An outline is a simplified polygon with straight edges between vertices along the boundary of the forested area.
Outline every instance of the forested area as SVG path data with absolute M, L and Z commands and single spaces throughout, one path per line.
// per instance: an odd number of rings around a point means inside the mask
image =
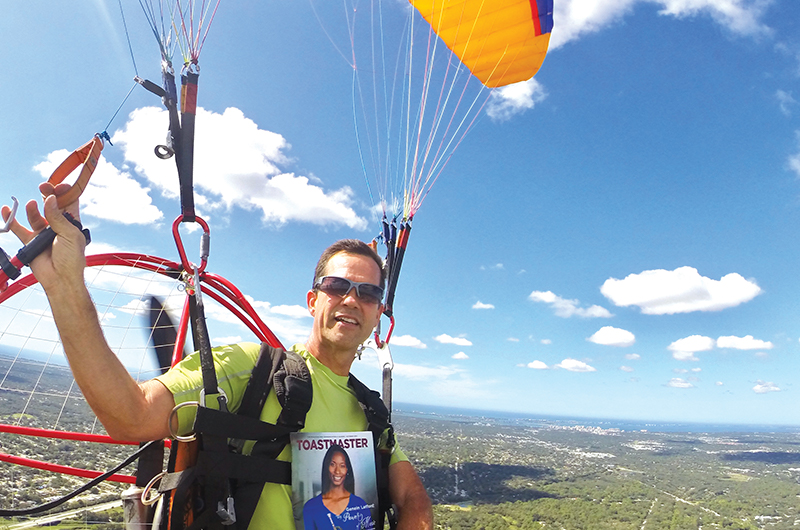
M 505 420 L 460 416 L 439 416 L 396 412 L 394 418 L 401 446 L 417 468 L 434 503 L 436 528 L 443 529 L 540 529 L 591 530 L 786 529 L 800 527 L 800 442 L 794 434 L 739 433 L 723 434 L 696 434 L 636 432 L 563 425 L 542 420 Z M 105 470 L 124 459 L 136 448 L 0 434 L 0 452 L 88 469 Z M 0 508 L 27 508 L 61 496 L 87 481 L 0 462 Z M 45 400 L 21 414 L 0 414 L 1 422 L 51 427 L 56 413 L 71 426 L 96 430 L 91 413 L 76 406 L 67 414 Z M 59 510 L 93 505 L 104 500 L 117 499 L 126 485 L 103 483 Z M 85 516 L 57 525 L 72 528 L 92 526 L 101 529 L 120 527 L 119 514 L 85 512 Z M 0 403 L 19 405 L 20 394 L 8 390 L 0 392 Z

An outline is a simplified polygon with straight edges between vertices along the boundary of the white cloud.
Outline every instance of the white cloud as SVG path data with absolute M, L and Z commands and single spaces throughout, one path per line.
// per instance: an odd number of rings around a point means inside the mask
M 672 378 L 667 385 L 667 386 L 675 388 L 692 388 L 695 386 L 689 382 L 681 378 Z
M 724 383 L 720 381 L 718 381 L 714 384 L 717 386 L 724 386 Z
M 509 85 L 493 90 L 487 104 L 486 112 L 489 117 L 496 121 L 505 121 L 516 115 L 533 108 L 538 103 L 544 101 L 548 95 L 545 89 L 535 78 Z
M 702 370 L 701 368 L 697 367 L 693 368 L 692 367 L 691 371 L 697 373 L 697 372 L 701 372 Z
M 81 215 L 88 216 L 125 224 L 150 224 L 163 219 L 163 213 L 153 204 L 149 194 L 150 189 L 142 186 L 130 173 L 121 171 L 101 156 L 89 182 L 81 195 Z M 49 153 L 44 161 L 33 167 L 45 178 L 49 178 L 52 173 L 71 153 L 65 150 L 59 150 Z M 77 168 L 64 182 L 72 184 L 81 168 Z
M 529 300 L 549 304 L 554 311 L 556 316 L 567 318 L 574 316 L 586 318 L 608 318 L 613 316 L 609 311 L 600 306 L 594 305 L 588 308 L 583 308 L 579 307 L 580 302 L 577 299 L 573 300 L 565 299 L 549 291 L 533 291 L 529 296 Z
M 236 335 L 236 336 L 215 337 L 211 339 L 212 346 L 218 346 L 231 344 L 235 344 L 243 341 L 241 336 Z
M 296 318 L 310 318 L 311 316 L 307 307 L 299 305 L 278 305 L 270 307 L 272 313 L 291 317 Z
M 634 334 L 626 330 L 609 326 L 604 326 L 590 337 L 585 340 L 598 344 L 621 347 L 629 347 L 635 343 L 635 338 Z
M 620 367 L 621 370 L 627 372 L 632 372 L 635 370 L 631 367 L 627 366 L 624 365 Z
M 743 35 L 759 35 L 769 33 L 769 29 L 759 21 L 767 2 L 740 0 L 564 0 L 554 3 L 554 27 L 550 44 L 550 49 L 555 49 L 584 35 L 598 31 L 614 24 L 632 11 L 635 5 L 645 2 L 658 5 L 660 9 L 659 14 L 683 18 L 704 15 L 709 16 L 716 22 L 732 32 Z
M 695 352 L 712 350 L 716 343 L 713 338 L 697 335 L 692 335 L 675 341 L 668 346 L 668 350 L 673 351 L 672 355 L 674 359 L 682 361 L 695 361 L 700 360 L 694 356 Z
M 540 370 L 547 369 L 548 367 L 544 362 L 537 360 L 535 360 L 527 364 L 527 367 L 533 369 Z
M 689 370 L 681 368 L 672 369 L 674 373 L 684 374 L 689 372 L 687 371 Z
M 463 352 L 459 352 L 455 354 L 450 358 L 461 360 L 468 359 L 469 357 L 468 355 Z
M 442 366 L 434 367 L 405 364 L 395 363 L 394 365 L 393 374 L 415 380 L 432 380 L 438 383 L 454 375 L 463 373 L 465 371 L 459 368 Z
M 625 359 L 630 360 L 638 360 L 642 357 L 638 354 L 632 353 L 625 355 Z
M 282 152 L 290 147 L 281 135 L 260 129 L 237 108 L 228 108 L 221 114 L 198 108 L 195 142 L 194 184 L 197 209 L 229 209 L 235 205 L 248 210 L 261 210 L 265 222 L 283 224 L 294 220 L 322 225 L 338 224 L 361 230 L 367 227 L 367 221 L 357 215 L 351 207 L 353 192 L 349 187 L 328 191 L 311 183 L 308 177 L 283 172 L 278 168 L 291 162 Z M 124 129 L 114 133 L 113 142 L 123 150 L 126 161 L 131 162 L 137 173 L 145 177 L 167 197 L 176 198 L 179 192 L 174 159 L 162 160 L 154 156 L 153 147 L 165 136 L 166 111 L 152 106 L 132 111 Z
M 691 352 L 706 351 L 713 349 L 715 345 L 714 339 L 705 336 L 697 335 L 692 335 L 675 341 L 668 346 L 668 349 L 672 351 L 689 351 Z
M 722 336 L 717 339 L 716 344 L 717 348 L 728 348 L 742 350 L 767 349 L 772 349 L 774 346 L 772 342 L 755 339 L 751 334 L 744 337 L 730 336 Z
M 391 338 L 391 346 L 403 346 L 415 348 L 420 349 L 426 349 L 427 345 L 417 338 L 410 335 L 396 335 Z
M 800 150 L 798 152 L 790 156 L 787 161 L 789 169 L 792 170 L 800 179 Z M 798 147 L 800 148 L 800 130 L 795 132 L 798 142 Z
M 699 358 L 695 357 L 694 352 L 674 351 L 672 355 L 673 358 L 680 361 L 699 361 Z
M 543 339 L 539 342 L 544 345 L 548 345 L 552 344 L 552 340 L 550 339 Z
M 472 344 L 469 340 L 463 337 L 453 337 L 446 334 L 442 334 L 433 338 L 435 340 L 443 344 L 452 344 L 460 346 L 471 346 Z
M 471 307 L 474 309 L 493 309 L 496 307 L 492 304 L 488 304 L 478 301 Z
M 650 270 L 637 274 L 632 274 L 621 280 L 611 278 L 605 281 L 601 288 L 601 293 L 618 306 L 638 306 L 644 314 L 665 314 L 686 313 L 696 311 L 717 311 L 750 301 L 763 291 L 753 280 L 747 280 L 737 273 L 730 273 L 718 280 L 702 277 L 695 268 L 684 266 L 671 271 L 663 270 Z
M 507 341 L 512 342 L 518 343 L 519 341 L 519 339 L 514 337 L 511 337 L 507 338 Z
M 570 371 L 575 372 L 593 372 L 597 370 L 595 368 L 581 361 L 574 359 L 570 358 L 566 358 L 560 363 L 554 366 L 560 368 Z
M 771 382 L 766 382 L 759 380 L 755 386 L 751 389 L 756 393 L 760 393 L 759 394 L 763 393 L 776 392 L 781 390 L 775 383 Z
M 776 98 L 779 104 L 781 112 L 786 116 L 790 116 L 793 108 L 797 103 L 790 92 L 786 92 L 782 90 L 776 90 Z

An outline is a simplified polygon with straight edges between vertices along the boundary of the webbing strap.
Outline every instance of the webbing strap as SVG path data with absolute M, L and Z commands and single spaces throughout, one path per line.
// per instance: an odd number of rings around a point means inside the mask
M 194 424 L 193 430 L 202 434 L 234 438 L 244 440 L 273 440 L 286 437 L 294 430 L 283 425 L 274 425 L 254 418 L 223 412 L 205 407 L 198 407 Z

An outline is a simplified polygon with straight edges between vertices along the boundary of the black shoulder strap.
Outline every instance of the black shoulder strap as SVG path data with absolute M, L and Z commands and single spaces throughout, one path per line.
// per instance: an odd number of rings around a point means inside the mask
M 384 528 L 384 522 L 388 516 L 390 529 L 396 528 L 397 523 L 389 490 L 389 483 L 388 470 L 395 442 L 393 426 L 390 421 L 390 414 L 378 392 L 370 389 L 350 373 L 348 385 L 354 390 L 357 399 L 367 419 L 369 429 L 372 433 L 374 441 L 377 485 L 379 501 L 379 519 L 375 528 Z M 388 435 L 385 446 L 381 447 L 380 442 L 382 435 L 388 430 Z
M 305 418 L 313 400 L 313 390 L 310 373 L 304 359 L 294 351 L 275 348 L 262 342 L 260 354 L 252 373 L 237 414 L 258 419 L 269 395 L 270 390 L 274 388 L 277 397 L 282 407 L 282 411 L 275 426 L 291 431 L 299 431 L 305 425 Z M 236 527 L 240 530 L 246 530 L 259 502 L 264 481 L 251 481 L 239 480 L 236 488 L 235 501 L 237 516 Z M 288 436 L 272 440 L 261 440 L 256 443 L 250 455 L 275 460 L 288 442 Z M 239 443 L 238 451 L 244 443 Z

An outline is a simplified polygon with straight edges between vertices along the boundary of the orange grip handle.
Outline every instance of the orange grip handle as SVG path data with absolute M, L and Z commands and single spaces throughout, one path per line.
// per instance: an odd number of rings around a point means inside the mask
M 84 190 L 99 161 L 100 155 L 103 148 L 103 141 L 97 134 L 90 142 L 77 149 L 64 160 L 56 169 L 47 182 L 55 186 L 60 183 L 77 168 L 82 165 L 83 166 L 79 175 L 75 182 L 67 193 L 58 197 L 58 207 L 63 209 L 68 205 L 78 199 Z

